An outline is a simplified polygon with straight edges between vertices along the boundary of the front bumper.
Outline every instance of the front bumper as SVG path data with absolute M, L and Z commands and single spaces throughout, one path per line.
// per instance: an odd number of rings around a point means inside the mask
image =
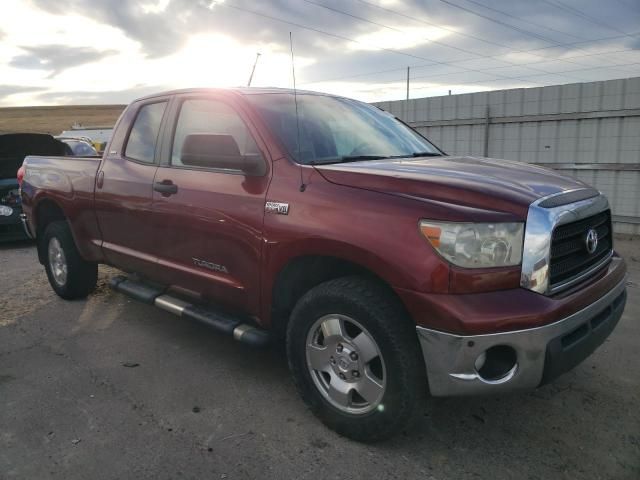
M 430 391 L 433 396 L 449 396 L 496 393 L 518 390 L 533 389 L 574 367 L 592 353 L 609 335 L 621 317 L 626 301 L 626 277 L 592 304 L 556 322 L 539 327 L 507 332 L 466 336 L 443 332 L 418 326 L 417 331 L 426 366 Z M 514 352 L 511 368 L 507 365 L 498 377 L 485 378 L 475 366 L 479 356 L 493 347 L 508 347 L 500 350 Z M 502 359 L 503 363 L 511 360 Z

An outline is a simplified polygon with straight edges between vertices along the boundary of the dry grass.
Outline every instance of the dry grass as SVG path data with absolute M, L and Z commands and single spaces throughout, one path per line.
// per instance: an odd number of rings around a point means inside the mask
M 0 133 L 22 132 L 37 133 L 48 133 L 56 135 L 64 130 L 68 130 L 75 124 L 80 124 L 86 127 L 97 126 L 112 127 L 126 105 L 87 105 L 85 106 L 53 106 L 31 107 L 14 107 L 0 108 Z

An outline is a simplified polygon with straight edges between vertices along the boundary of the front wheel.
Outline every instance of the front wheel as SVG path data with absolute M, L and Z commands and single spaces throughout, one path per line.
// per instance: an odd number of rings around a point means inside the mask
M 56 221 L 47 226 L 42 240 L 46 255 L 45 268 L 51 286 L 58 295 L 65 299 L 85 298 L 96 286 L 98 268 L 96 263 L 86 261 L 80 256 L 67 223 L 63 221 Z
M 304 295 L 294 309 L 287 331 L 287 350 L 290 368 L 301 396 L 313 412 L 327 425 L 342 435 L 361 441 L 376 441 L 392 436 L 406 425 L 423 399 L 427 389 L 425 370 L 414 327 L 395 298 L 383 287 L 374 281 L 363 277 L 345 277 L 321 284 Z

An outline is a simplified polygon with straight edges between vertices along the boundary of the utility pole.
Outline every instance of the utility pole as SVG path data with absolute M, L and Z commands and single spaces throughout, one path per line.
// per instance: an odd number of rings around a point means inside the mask
M 484 157 L 488 157 L 489 153 L 489 131 L 491 122 L 490 109 L 489 105 L 487 105 L 486 108 L 485 120 L 484 141 L 484 146 L 483 151 Z
M 407 67 L 406 87 L 406 99 L 408 103 L 409 97 L 410 79 L 410 67 Z
M 258 61 L 259 58 L 261 54 L 259 52 L 256 54 L 256 58 L 248 81 L 247 87 L 250 87 L 254 74 Z
M 407 67 L 406 88 L 406 98 L 404 112 L 404 121 L 408 122 L 409 120 L 409 103 L 410 81 L 410 67 Z

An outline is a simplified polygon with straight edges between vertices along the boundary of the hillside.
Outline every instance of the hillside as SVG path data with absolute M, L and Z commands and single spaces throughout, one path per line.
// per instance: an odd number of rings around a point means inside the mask
M 106 127 L 114 125 L 125 105 L 84 105 L 82 106 L 62 106 L 6 107 L 0 108 L 0 133 L 21 132 L 46 133 L 56 135 L 64 130 L 68 130 L 75 124 L 79 124 L 85 127 L 99 126 Z

